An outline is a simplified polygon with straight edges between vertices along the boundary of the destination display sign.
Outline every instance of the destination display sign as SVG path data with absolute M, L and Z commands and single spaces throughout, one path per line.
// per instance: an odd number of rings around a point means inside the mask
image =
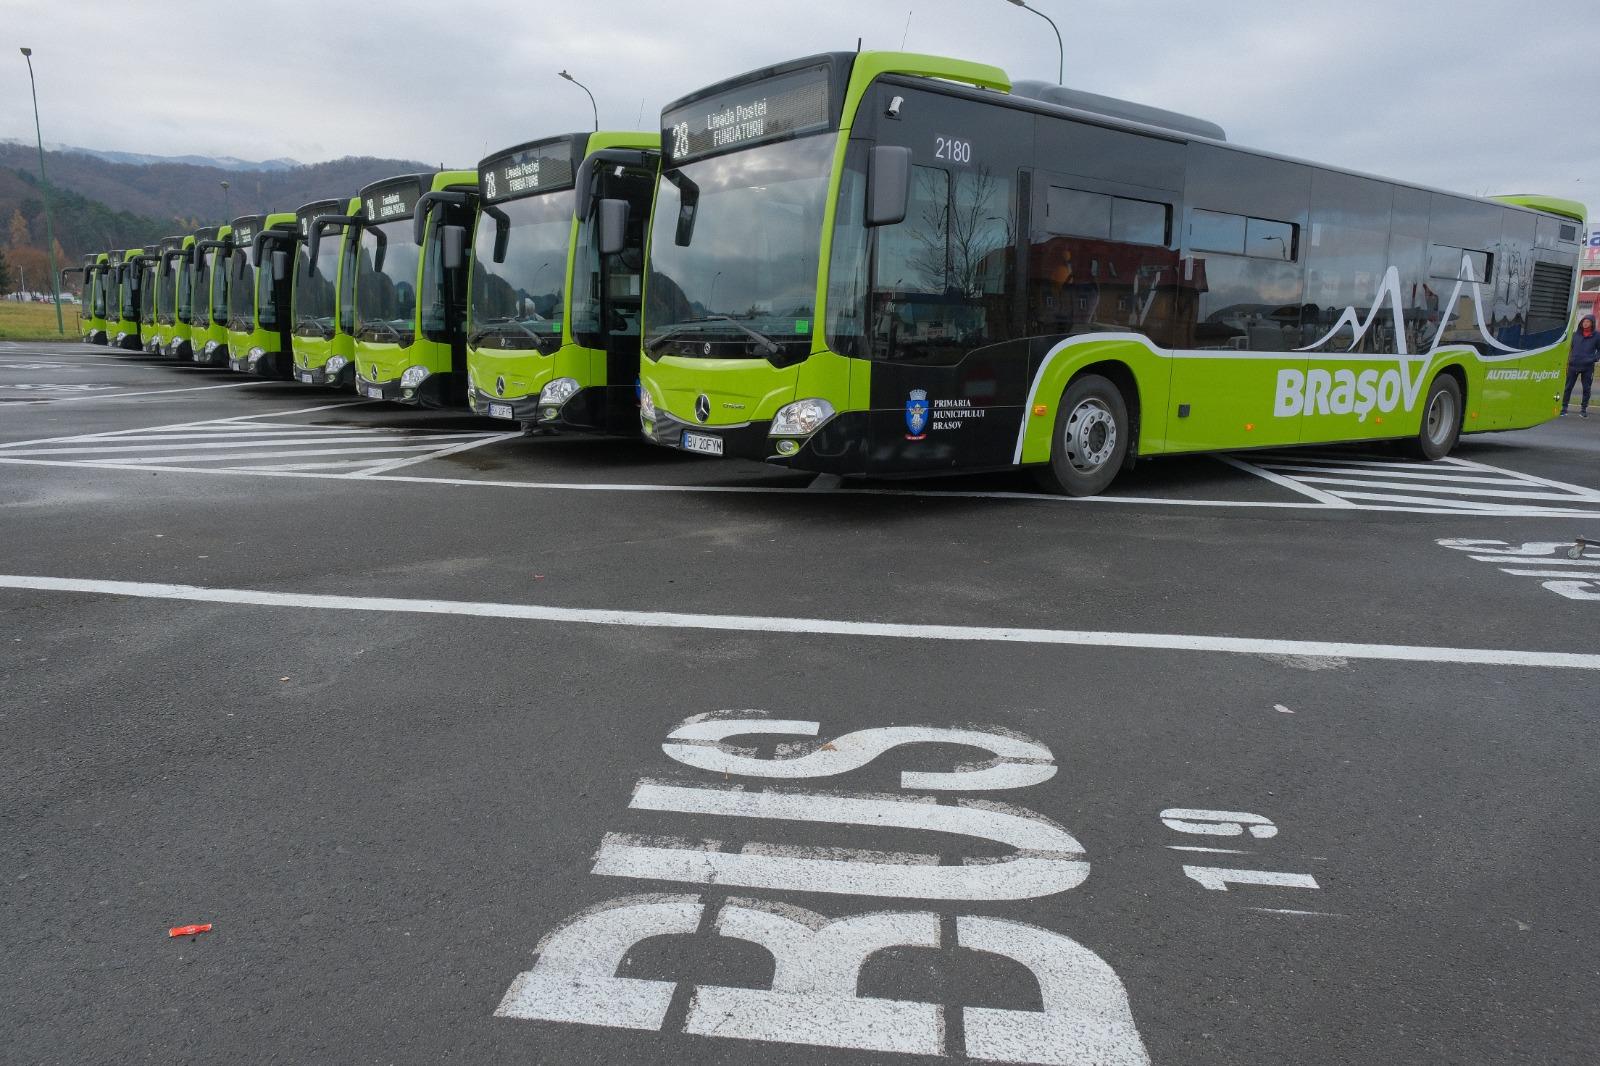
M 259 230 L 259 222 L 255 220 L 235 222 L 231 235 L 231 239 L 236 247 L 247 248 L 251 245 L 256 234 Z
M 420 183 L 413 178 L 388 185 L 379 186 L 366 192 L 363 197 L 364 217 L 375 222 L 414 217 L 416 204 L 421 194 Z
M 309 234 L 311 222 L 318 216 L 344 214 L 342 202 L 333 200 L 303 206 L 297 213 L 298 230 L 303 234 Z
M 573 159 L 573 143 L 570 137 L 521 148 L 481 164 L 479 171 L 480 190 L 485 201 L 495 202 L 572 186 L 576 177 Z
M 708 96 L 663 114 L 662 141 L 670 165 L 679 165 L 698 158 L 760 142 L 828 128 L 830 121 L 830 67 L 822 65 L 747 84 Z

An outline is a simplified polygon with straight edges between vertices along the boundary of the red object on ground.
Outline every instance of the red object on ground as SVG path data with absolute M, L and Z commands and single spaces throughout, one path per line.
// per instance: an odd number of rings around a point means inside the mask
M 173 927 L 169 931 L 169 938 L 175 938 L 194 935 L 211 931 L 213 927 L 211 923 L 204 923 Z

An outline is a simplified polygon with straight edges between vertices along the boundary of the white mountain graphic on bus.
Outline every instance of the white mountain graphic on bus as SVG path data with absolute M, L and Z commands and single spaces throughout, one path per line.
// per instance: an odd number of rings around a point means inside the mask
M 1315 414 L 1355 414 L 1362 423 L 1374 409 L 1387 414 L 1398 407 L 1412 411 L 1425 385 L 1434 353 L 1444 346 L 1443 337 L 1453 321 L 1464 288 L 1469 285 L 1473 319 L 1481 344 L 1513 357 L 1531 354 L 1506 345 L 1491 335 L 1483 319 L 1483 293 L 1470 256 L 1463 254 L 1458 276 L 1447 300 L 1442 303 L 1438 328 L 1426 350 L 1413 354 L 1409 349 L 1399 271 L 1393 264 L 1388 267 L 1373 303 L 1364 316 L 1348 305 L 1334 324 L 1321 338 L 1294 351 L 1315 352 L 1332 342 L 1346 328 L 1352 336 L 1342 351 L 1351 353 L 1372 330 L 1386 301 L 1389 306 L 1397 367 L 1390 370 L 1338 371 L 1283 369 L 1277 373 L 1273 417 L 1284 418 Z M 1484 358 L 1477 342 L 1465 342 L 1479 352 L 1478 358 Z M 1452 341 L 1451 348 L 1464 342 Z

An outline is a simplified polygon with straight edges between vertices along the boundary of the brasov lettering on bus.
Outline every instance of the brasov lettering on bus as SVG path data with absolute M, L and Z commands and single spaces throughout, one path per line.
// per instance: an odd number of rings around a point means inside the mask
M 1472 308 L 1481 342 L 1501 352 L 1520 357 L 1530 354 L 1508 347 L 1491 336 L 1482 318 L 1482 291 L 1469 256 L 1464 255 L 1455 285 L 1444 304 L 1438 328 L 1426 352 L 1409 354 L 1398 268 L 1389 265 L 1373 304 L 1364 318 L 1352 307 L 1346 307 L 1330 330 L 1315 342 L 1295 351 L 1318 352 L 1348 329 L 1350 339 L 1343 351 L 1352 352 L 1369 333 L 1387 302 L 1390 315 L 1397 367 L 1383 370 L 1280 369 L 1277 374 L 1273 413 L 1278 419 L 1303 415 L 1354 415 L 1363 423 L 1374 410 L 1387 414 L 1400 407 L 1412 411 L 1421 394 L 1434 352 L 1438 351 L 1464 289 L 1470 285 Z

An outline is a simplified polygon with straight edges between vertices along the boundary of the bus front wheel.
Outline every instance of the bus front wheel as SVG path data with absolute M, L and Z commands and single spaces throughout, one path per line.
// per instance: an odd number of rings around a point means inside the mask
M 1064 391 L 1057 409 L 1049 464 L 1039 469 L 1039 480 L 1047 491 L 1078 497 L 1095 495 L 1108 488 L 1124 464 L 1129 446 L 1130 427 L 1126 403 L 1119 388 L 1110 380 L 1097 374 L 1087 374 L 1071 381 Z
M 1444 458 L 1452 451 L 1458 441 L 1462 422 L 1463 399 L 1460 385 L 1451 374 L 1440 374 L 1431 382 L 1424 405 L 1422 421 L 1417 437 L 1409 443 L 1409 450 L 1415 457 L 1430 461 Z

